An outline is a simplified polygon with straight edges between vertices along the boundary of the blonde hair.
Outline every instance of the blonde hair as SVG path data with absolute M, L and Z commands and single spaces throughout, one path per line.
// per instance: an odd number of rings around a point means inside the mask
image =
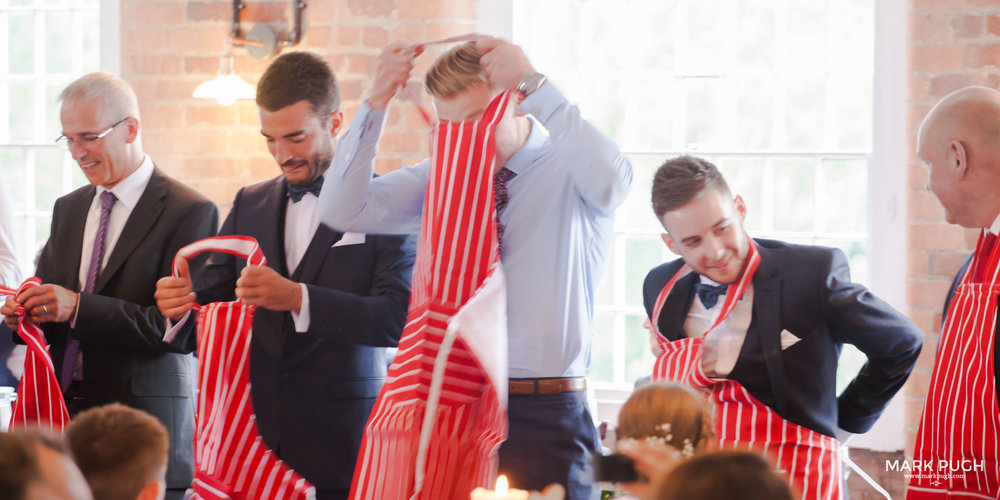
M 480 61 L 481 54 L 477 51 L 475 42 L 468 42 L 452 48 L 437 58 L 425 76 L 425 85 L 427 90 L 432 96 L 443 99 L 451 98 L 477 84 L 485 83 L 486 81 Z
M 629 438 L 640 440 L 651 438 L 659 440 L 684 453 L 686 447 L 690 447 L 689 452 L 704 451 L 714 437 L 711 405 L 704 395 L 687 386 L 675 383 L 652 383 L 637 389 L 628 399 L 620 409 L 616 434 L 618 440 Z
M 59 98 L 65 107 L 93 101 L 99 101 L 99 119 L 103 122 L 109 122 L 108 125 L 123 118 L 128 117 L 140 118 L 138 102 L 133 88 L 125 81 L 113 75 L 103 72 L 93 72 L 85 75 L 74 81 L 60 93 Z

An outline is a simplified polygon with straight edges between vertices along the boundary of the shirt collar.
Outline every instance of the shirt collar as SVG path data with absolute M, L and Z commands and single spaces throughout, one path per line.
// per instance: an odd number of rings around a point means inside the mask
M 146 155 L 143 161 L 137 169 L 109 190 L 101 186 L 97 186 L 97 196 L 99 196 L 105 191 L 111 191 L 115 196 L 118 203 L 123 203 L 125 207 L 131 210 L 134 208 L 149 182 L 154 169 L 154 165 L 150 157 Z
M 997 218 L 995 218 L 991 226 L 985 229 L 989 232 L 995 235 L 1000 235 L 1000 214 L 998 214 Z
M 548 137 L 548 132 L 540 122 L 531 115 L 525 115 L 531 122 L 531 130 L 525 144 L 509 158 L 503 166 L 517 174 L 521 173 L 530 166 L 533 161 L 537 158 Z

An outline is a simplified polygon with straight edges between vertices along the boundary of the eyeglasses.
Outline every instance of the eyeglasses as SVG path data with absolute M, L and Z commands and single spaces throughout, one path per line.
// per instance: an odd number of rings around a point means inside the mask
M 76 140 L 65 135 L 61 135 L 55 139 L 56 144 L 67 149 L 73 144 L 78 142 L 85 147 L 89 147 L 93 145 L 99 140 L 111 133 L 113 129 L 128 119 L 128 117 L 125 117 L 101 132 L 97 133 L 89 133 L 81 134 Z

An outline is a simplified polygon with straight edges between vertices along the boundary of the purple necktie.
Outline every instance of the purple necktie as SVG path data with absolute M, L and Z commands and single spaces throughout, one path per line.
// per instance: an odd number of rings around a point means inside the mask
M 516 173 L 506 167 L 502 167 L 494 176 L 494 197 L 496 213 L 497 237 L 498 248 L 502 248 L 502 237 L 504 230 L 504 226 L 500 221 L 500 216 L 501 212 L 506 206 L 509 200 L 506 183 L 517 175 Z
M 107 233 L 111 211 L 117 199 L 111 191 L 105 191 L 100 195 L 101 211 L 99 225 L 95 236 L 93 251 L 91 257 L 83 293 L 93 293 L 104 259 Z M 60 375 L 60 384 L 63 391 L 67 389 L 73 378 L 77 360 L 77 354 L 79 350 L 79 341 L 69 338 L 67 343 Z

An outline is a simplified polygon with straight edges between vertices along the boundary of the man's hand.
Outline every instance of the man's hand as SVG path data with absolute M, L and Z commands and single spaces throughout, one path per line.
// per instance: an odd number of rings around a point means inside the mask
M 31 320 L 37 324 L 45 322 L 68 322 L 73 318 L 79 301 L 79 294 L 57 285 L 49 284 L 44 284 L 25 290 L 15 297 L 14 301 L 22 305 Z M 9 327 L 11 323 L 5 311 L 5 320 Z M 8 309 L 5 304 L 4 311 Z
M 384 49 L 377 59 L 373 84 L 370 94 L 367 99 L 369 107 L 373 110 L 385 109 L 389 102 L 399 89 L 405 85 L 409 79 L 414 66 L 414 58 L 422 52 L 422 48 L 413 49 L 410 44 L 402 42 L 395 42 Z
M 5 324 L 10 330 L 16 332 L 19 324 L 20 317 L 17 313 L 16 308 L 17 305 L 13 295 L 8 295 L 3 306 L 0 308 L 0 312 L 4 317 Z
M 179 321 L 194 306 L 196 295 L 193 291 L 192 283 L 189 272 L 189 266 L 186 260 L 182 259 L 178 265 L 178 277 L 169 276 L 157 280 L 155 296 L 157 306 L 163 316 L 174 322 Z
M 235 294 L 246 304 L 265 308 L 276 311 L 298 311 L 301 307 L 302 294 L 299 284 L 285 278 L 269 267 L 265 266 L 247 266 L 242 270 L 241 277 L 237 280 Z
M 642 327 L 648 331 L 648 339 L 650 350 L 654 356 L 658 358 L 663 352 L 663 347 L 659 344 L 658 335 L 653 330 L 649 319 L 648 317 L 643 320 Z
M 536 71 L 521 48 L 505 40 L 485 35 L 476 42 L 476 48 L 482 54 L 480 63 L 490 84 L 497 88 L 514 90 L 523 78 L 526 74 Z

